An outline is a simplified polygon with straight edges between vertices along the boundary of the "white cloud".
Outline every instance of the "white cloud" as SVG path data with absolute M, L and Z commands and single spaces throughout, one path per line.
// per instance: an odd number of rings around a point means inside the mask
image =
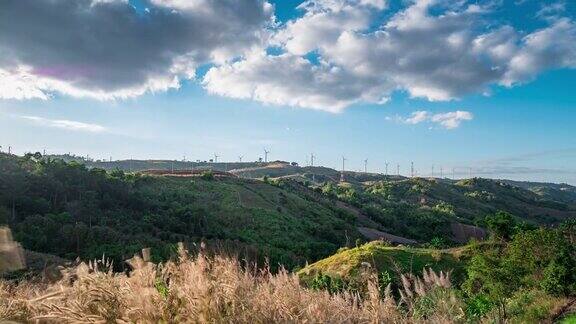
M 576 68 L 576 25 L 572 18 L 563 17 L 565 8 L 562 4 L 545 7 L 533 16 L 545 27 L 526 33 L 493 17 L 498 2 L 457 1 L 425 0 L 403 1 L 401 10 L 390 12 L 386 0 L 306 0 L 299 7 L 302 15 L 282 25 L 274 21 L 273 5 L 264 0 L 150 0 L 148 9 L 140 13 L 125 0 L 9 0 L 0 3 L 0 99 L 50 98 L 53 93 L 100 99 L 126 98 L 179 88 L 182 79 L 194 79 L 197 66 L 204 64 L 215 64 L 200 82 L 210 93 L 235 98 L 255 100 L 268 104 L 292 106 L 338 112 L 355 103 L 384 104 L 394 91 L 403 91 L 414 97 L 435 101 L 453 100 L 471 93 L 489 93 L 491 87 L 498 85 L 510 87 L 530 81 L 543 71 L 560 68 Z M 265 54 L 270 47 L 275 47 L 274 54 Z
M 469 121 L 473 119 L 472 113 L 465 111 L 455 111 L 453 112 L 444 113 L 436 114 L 432 115 L 430 119 L 431 122 L 436 123 L 447 129 L 453 129 L 459 127 L 463 121 Z
M 36 116 L 17 116 L 20 118 L 33 122 L 38 125 L 46 127 L 57 128 L 71 131 L 75 131 L 95 133 L 101 133 L 106 132 L 109 130 L 105 127 L 97 124 L 87 123 L 69 120 L 54 119 L 50 119 Z
M 12 71 L 0 69 L 0 99 L 31 99 L 35 98 L 44 100 L 49 99 L 47 95 L 42 89 L 46 87 L 38 78 L 23 67 Z
M 417 124 L 425 121 L 429 119 L 430 118 L 429 114 L 430 116 L 429 112 L 425 111 L 415 111 L 417 112 L 413 112 L 409 118 L 406 118 L 405 122 L 409 124 Z
M 467 111 L 461 111 L 459 110 L 457 111 L 442 113 L 433 114 L 428 111 L 416 111 L 412 113 L 409 117 L 403 118 L 399 116 L 395 118 L 387 118 L 390 120 L 396 120 L 405 123 L 409 124 L 432 123 L 436 124 L 443 128 L 448 129 L 454 129 L 459 127 L 463 121 L 469 121 L 473 119 L 473 114 Z
M 178 88 L 181 80 L 195 78 L 195 68 L 201 64 L 214 63 L 220 64 L 239 56 L 253 47 L 261 45 L 267 36 L 267 26 L 273 22 L 273 7 L 264 0 L 153 0 L 145 11 L 139 12 L 125 0 L 7 0 L 0 3 L 0 98 L 26 99 L 31 98 L 48 98 L 54 93 L 105 100 L 110 99 L 135 97 L 146 93 Z
M 512 26 L 495 24 L 492 28 L 486 28 L 491 11 L 489 6 L 469 5 L 464 1 L 452 6 L 440 1 L 418 0 L 394 14 L 374 29 L 379 10 L 386 7 L 367 6 L 364 2 L 339 0 L 309 0 L 300 7 L 305 11 L 303 16 L 288 23 L 272 38 L 273 44 L 285 52 L 279 57 L 260 55 L 257 59 L 250 57 L 226 67 L 215 67 L 203 83 L 209 91 L 226 96 L 248 98 L 268 103 L 334 111 L 339 111 L 356 102 L 383 103 L 393 91 L 404 90 L 414 97 L 426 98 L 431 101 L 443 101 L 456 99 L 471 93 L 489 93 L 491 86 L 499 84 L 509 86 L 529 81 L 542 71 L 554 68 L 576 68 L 576 33 L 573 21 L 567 18 L 555 19 L 549 26 L 523 36 Z M 313 61 L 308 64 L 302 63 L 294 70 L 294 62 L 308 59 L 311 54 L 319 63 Z M 338 80 L 337 86 L 323 82 L 330 70 L 338 71 L 337 75 L 329 72 L 330 80 Z M 226 87 L 217 86 L 226 83 Z
M 251 54 L 244 60 L 231 64 L 210 69 L 203 80 L 204 87 L 211 93 L 238 99 L 252 99 L 268 104 L 286 105 L 316 109 L 331 112 L 339 112 L 346 107 L 361 100 L 372 101 L 384 100 L 380 96 L 388 90 L 383 87 L 387 85 L 361 80 L 357 80 L 353 83 L 354 76 L 344 69 L 326 64 L 314 65 L 303 58 L 288 54 L 276 56 L 268 56 L 261 52 Z
M 507 86 L 511 86 L 515 84 L 529 81 L 539 73 L 545 70 L 555 68 L 576 68 L 576 25 L 573 21 L 566 18 L 563 18 L 556 21 L 549 27 L 534 32 L 528 35 L 523 38 L 523 44 L 514 54 L 509 61 L 506 73 L 502 77 L 501 83 Z

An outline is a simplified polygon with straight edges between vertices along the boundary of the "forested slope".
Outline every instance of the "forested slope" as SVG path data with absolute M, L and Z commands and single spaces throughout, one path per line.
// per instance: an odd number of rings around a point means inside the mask
M 82 164 L 45 159 L 30 155 L 23 158 L 0 154 L 0 223 L 6 223 L 13 229 L 15 237 L 25 248 L 71 258 L 78 256 L 85 258 L 101 257 L 103 253 L 119 261 L 145 246 L 153 247 L 154 257 L 168 257 L 177 241 L 198 242 L 203 239 L 222 248 L 229 248 L 262 261 L 266 255 L 273 266 L 280 263 L 290 267 L 327 256 L 348 241 L 354 241 L 358 236 L 352 215 L 327 203 L 307 200 L 304 196 L 261 181 L 230 178 L 222 179 L 208 176 L 188 178 L 142 176 L 118 171 L 108 173 L 100 169 L 88 169 Z

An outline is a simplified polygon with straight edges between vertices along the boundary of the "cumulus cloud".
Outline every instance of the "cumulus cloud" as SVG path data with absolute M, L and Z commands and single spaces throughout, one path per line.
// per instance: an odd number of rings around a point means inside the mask
M 193 79 L 198 65 L 209 64 L 213 65 L 200 82 L 209 93 L 228 97 L 256 100 L 267 104 L 284 105 L 338 112 L 355 103 L 385 103 L 395 90 L 432 101 L 454 100 L 471 93 L 489 94 L 492 86 L 499 85 L 509 87 L 530 81 L 543 71 L 560 68 L 576 68 L 576 23 L 565 15 L 563 5 L 544 7 L 533 15 L 542 28 L 525 32 L 494 17 L 496 2 L 424 0 L 406 1 L 393 13 L 385 0 L 306 0 L 298 8 L 302 15 L 283 24 L 275 22 L 273 6 L 265 0 L 149 0 L 147 9 L 139 12 L 125 0 L 0 0 L 0 98 L 49 98 L 54 93 L 101 99 L 129 98 L 151 92 L 179 88 L 182 79 Z
M 408 124 L 432 123 L 436 124 L 445 129 L 454 129 L 459 127 L 463 121 L 469 121 L 473 119 L 473 114 L 467 111 L 462 111 L 458 110 L 453 112 L 439 113 L 434 114 L 428 111 L 417 111 L 413 112 L 410 116 L 405 118 L 398 116 L 392 119 Z
M 214 68 L 208 71 L 203 81 L 205 88 L 211 93 L 241 99 L 252 99 L 269 104 L 296 106 L 317 109 L 332 112 L 337 112 L 354 103 L 363 100 L 369 101 L 386 100 L 381 95 L 389 90 L 384 83 L 373 82 L 369 79 L 351 81 L 355 76 L 344 69 L 326 64 L 313 65 L 307 60 L 301 57 L 287 54 L 276 56 L 268 56 L 263 53 L 254 53 L 245 60 Z
M 72 131 L 76 131 L 94 133 L 101 133 L 106 132 L 109 130 L 105 127 L 97 124 L 87 123 L 77 121 L 56 119 L 51 119 L 35 116 L 18 116 L 19 118 L 27 120 L 32 122 L 38 125 L 46 127 L 57 128 Z
M 337 111 L 357 102 L 380 103 L 394 91 L 403 90 L 413 96 L 435 101 L 452 100 L 471 93 L 489 93 L 490 87 L 497 84 L 510 86 L 529 81 L 542 71 L 554 68 L 576 68 L 576 34 L 574 22 L 567 18 L 552 20 L 548 26 L 524 35 L 512 26 L 495 24 L 491 29 L 484 27 L 490 19 L 491 8 L 475 4 L 467 5 L 465 1 L 453 6 L 435 0 L 417 0 L 374 27 L 375 22 L 386 7 L 384 2 L 376 5 L 361 1 L 341 0 L 310 0 L 299 6 L 304 12 L 303 16 L 289 22 L 272 37 L 273 44 L 283 50 L 281 58 L 260 55 L 260 61 L 275 61 L 275 64 L 261 64 L 249 58 L 226 67 L 215 67 L 204 81 L 205 87 L 214 93 L 237 98 L 249 98 L 263 102 Z M 309 64 L 302 63 L 292 76 L 277 72 L 293 69 L 293 61 L 309 60 Z M 263 96 L 257 89 L 260 81 L 272 87 L 274 92 Z M 327 69 L 339 72 L 330 76 L 330 81 L 343 87 L 325 83 Z M 217 85 L 234 79 L 224 88 Z M 301 93 L 294 89 L 308 89 Z
M 46 98 L 54 91 L 74 96 L 107 99 L 133 97 L 149 91 L 162 91 L 179 87 L 181 78 L 194 78 L 196 66 L 207 63 L 224 63 L 263 41 L 266 31 L 264 27 L 273 21 L 273 7 L 263 0 L 186 0 L 152 0 L 148 9 L 140 13 L 125 0 L 5 0 L 0 2 L 0 82 L 3 88 L 15 79 L 18 83 L 1 90 L 1 98 Z

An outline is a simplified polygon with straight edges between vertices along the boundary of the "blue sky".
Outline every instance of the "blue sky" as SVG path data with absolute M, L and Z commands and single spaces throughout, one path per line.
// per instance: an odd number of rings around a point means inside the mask
M 302 1 L 276 1 L 271 9 L 260 1 L 253 1 L 263 12 L 255 15 L 252 6 L 222 13 L 229 1 L 212 1 L 214 15 L 195 16 L 192 8 L 177 0 L 132 1 L 136 9 L 128 10 L 121 1 L 95 4 L 93 20 L 120 23 L 114 20 L 137 11 L 136 32 L 143 20 L 158 20 L 166 31 L 155 30 L 127 35 L 138 51 L 126 56 L 115 54 L 98 58 L 90 52 L 123 47 L 95 29 L 90 34 L 68 35 L 69 39 L 101 38 L 97 48 L 63 43 L 57 39 L 33 47 L 45 55 L 34 57 L 27 42 L 8 46 L 0 41 L 0 52 L 6 47 L 10 60 L 0 60 L 0 143 L 5 151 L 10 144 L 17 153 L 46 150 L 50 153 L 71 153 L 106 159 L 144 158 L 206 160 L 217 152 L 222 160 L 255 160 L 263 155 L 264 146 L 272 151 L 270 158 L 306 163 L 309 153 L 317 155 L 317 164 L 339 168 L 342 154 L 347 158 L 347 169 L 360 170 L 367 158 L 369 171 L 384 172 L 386 161 L 392 174 L 400 163 L 401 174 L 407 174 L 412 160 L 419 175 L 430 175 L 433 164 L 437 176 L 441 167 L 448 176 L 455 167 L 457 177 L 467 177 L 470 171 L 477 176 L 544 181 L 576 183 L 576 35 L 574 3 L 525 1 L 515 7 L 508 1 L 464 2 L 457 7 L 447 2 L 358 0 L 307 1 L 304 7 L 296 8 Z M 191 29 L 200 30 L 224 15 L 231 24 L 208 34 L 218 34 L 217 40 L 185 33 Z M 31 1 L 25 11 L 9 1 L 0 5 L 16 15 L 47 9 Z M 454 47 L 441 48 L 425 34 L 430 29 L 438 39 L 454 39 Z M 151 43 L 166 49 L 157 55 L 147 46 Z M 52 13 L 69 10 L 65 0 L 56 1 L 64 4 Z M 0 29 L 16 28 L 16 23 L 0 23 Z M 181 15 L 176 18 L 164 13 L 167 7 Z M 179 54 L 162 64 L 166 52 Z M 234 17 L 234 13 L 250 10 L 249 16 Z M 182 57 L 190 59 L 173 70 Z M 483 45 L 489 34 L 495 42 Z M 29 32 L 24 35 L 34 41 L 35 33 Z M 186 38 L 170 40 L 171 34 Z M 407 37 L 415 37 L 413 43 L 406 43 Z M 55 53 L 68 58 L 61 62 Z M 223 46 L 219 40 L 229 39 Z

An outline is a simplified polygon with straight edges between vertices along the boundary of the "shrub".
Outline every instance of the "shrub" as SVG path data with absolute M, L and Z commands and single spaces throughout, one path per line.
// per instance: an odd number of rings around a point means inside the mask
M 214 173 L 210 170 L 202 172 L 201 177 L 202 179 L 207 180 L 213 180 L 214 178 Z

